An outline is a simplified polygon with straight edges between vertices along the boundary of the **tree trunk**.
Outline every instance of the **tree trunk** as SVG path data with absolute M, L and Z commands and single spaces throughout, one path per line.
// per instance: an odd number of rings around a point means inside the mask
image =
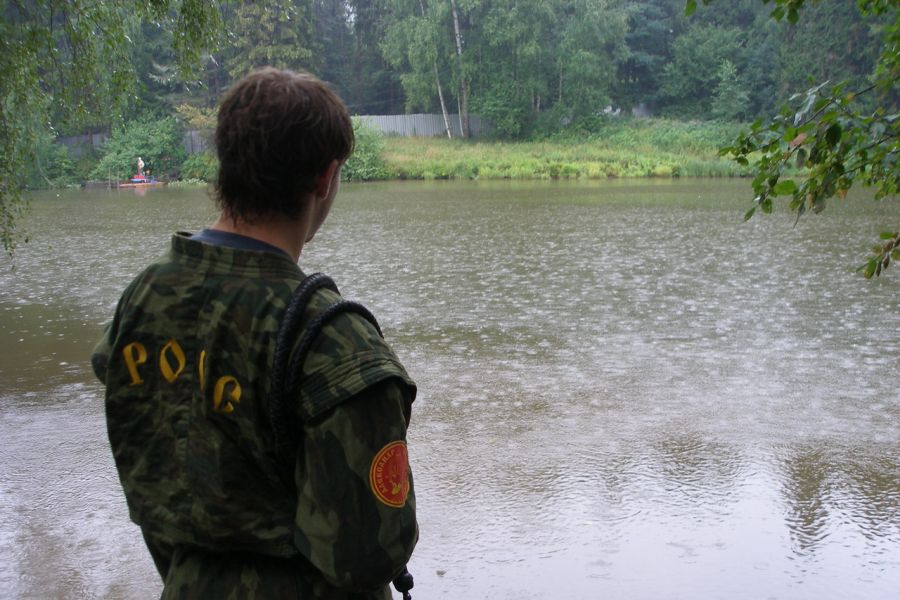
M 452 11 L 460 81 L 459 85 L 460 89 L 459 98 L 459 115 L 461 134 L 463 138 L 470 138 L 470 127 L 468 109 L 469 83 L 464 70 L 462 52 L 463 39 L 459 23 L 459 19 L 458 12 L 455 0 L 451 0 L 451 7 Z
M 433 65 L 434 69 L 435 77 L 441 108 L 443 118 L 448 139 L 452 139 L 452 132 L 449 120 L 449 114 L 447 110 L 440 82 L 436 60 Z
M 563 96 L 563 71 L 561 66 L 559 71 L 558 90 L 558 102 L 562 104 Z
M 220 77 L 221 67 L 220 63 L 216 61 L 214 56 L 210 54 L 207 60 L 206 67 L 208 75 L 207 96 L 206 108 L 214 107 L 216 102 L 221 96 L 221 90 Z
M 443 118 L 448 139 L 452 139 L 452 132 L 449 121 L 449 114 L 447 111 L 446 105 L 439 76 L 437 61 L 433 61 L 433 68 L 437 90 L 441 107 Z M 419 5 L 423 19 L 426 18 L 426 11 L 424 3 L 424 0 L 419 0 Z

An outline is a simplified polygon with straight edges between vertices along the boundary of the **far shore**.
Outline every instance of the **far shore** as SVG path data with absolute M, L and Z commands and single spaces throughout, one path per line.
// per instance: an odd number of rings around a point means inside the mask
M 344 179 L 348 181 L 434 180 L 597 180 L 615 178 L 744 177 L 752 175 L 751 167 L 740 165 L 720 154 L 720 149 L 729 145 L 747 125 L 739 123 L 684 121 L 658 118 L 642 119 L 627 119 L 605 121 L 592 130 L 574 130 L 532 141 L 507 141 L 487 138 L 459 139 L 385 136 L 373 131 L 359 132 L 356 151 L 343 170 Z M 179 179 L 170 180 L 169 185 L 186 187 L 203 185 L 214 179 L 217 161 L 211 151 L 192 156 L 202 159 L 198 163 L 210 166 L 201 172 L 182 169 Z

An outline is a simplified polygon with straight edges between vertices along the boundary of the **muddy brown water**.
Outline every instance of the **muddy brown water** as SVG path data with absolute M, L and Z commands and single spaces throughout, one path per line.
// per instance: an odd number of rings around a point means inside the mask
M 409 568 L 416 578 L 415 599 L 546 599 L 889 599 L 900 589 L 900 270 L 869 282 L 852 272 L 880 230 L 900 225 L 900 206 L 856 197 L 796 225 L 786 212 L 742 222 L 750 193 L 747 181 L 457 182 L 345 185 L 328 222 L 300 260 L 307 272 L 327 271 L 346 295 L 369 306 L 420 387 L 410 438 L 422 537 Z M 88 356 L 123 287 L 146 262 L 164 251 L 173 230 L 196 231 L 209 223 L 215 211 L 201 190 L 151 190 L 143 194 L 75 191 L 37 194 L 24 225 L 32 240 L 18 249 L 13 272 L 5 258 L 0 270 L 0 596 L 7 598 L 150 598 L 161 588 L 137 529 L 129 523 L 106 439 L 100 387 L 89 372 Z

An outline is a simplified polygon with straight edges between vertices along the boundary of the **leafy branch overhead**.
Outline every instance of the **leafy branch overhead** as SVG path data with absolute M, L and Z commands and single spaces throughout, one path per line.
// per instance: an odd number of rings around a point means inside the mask
M 854 86 L 854 82 L 824 82 L 792 97 L 776 116 L 767 122 L 758 120 L 730 146 L 720 149 L 720 155 L 729 155 L 741 165 L 752 165 L 756 175 L 753 181 L 754 205 L 744 217 L 750 219 L 758 209 L 771 214 L 774 200 L 777 196 L 790 197 L 790 209 L 797 213 L 798 219 L 808 211 L 818 213 L 825 209 L 827 200 L 836 196 L 843 199 L 855 184 L 874 188 L 877 199 L 895 198 L 900 190 L 900 174 L 897 163 L 900 128 L 897 80 L 900 75 L 900 2 L 896 0 L 857 0 L 857 6 L 861 13 L 882 28 L 883 46 L 874 72 L 866 83 Z M 885 232 L 860 270 L 868 278 L 879 275 L 894 261 L 900 259 L 900 246 L 897 232 Z M 774 0 L 772 18 L 796 23 L 805 0 Z M 685 12 L 690 15 L 696 8 L 696 1 L 688 0 Z M 702 0 L 705 5 L 713 0 Z

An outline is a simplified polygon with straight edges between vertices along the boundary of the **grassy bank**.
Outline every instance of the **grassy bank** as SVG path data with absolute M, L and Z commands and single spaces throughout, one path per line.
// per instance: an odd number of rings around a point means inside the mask
M 717 155 L 718 148 L 731 142 L 742 126 L 733 124 L 679 122 L 661 119 L 620 119 L 603 123 L 591 130 L 574 130 L 543 141 L 513 142 L 450 140 L 442 138 L 385 138 L 382 154 L 389 178 L 414 179 L 528 179 L 579 178 L 594 179 L 614 177 L 742 176 L 747 174 L 747 169 Z

